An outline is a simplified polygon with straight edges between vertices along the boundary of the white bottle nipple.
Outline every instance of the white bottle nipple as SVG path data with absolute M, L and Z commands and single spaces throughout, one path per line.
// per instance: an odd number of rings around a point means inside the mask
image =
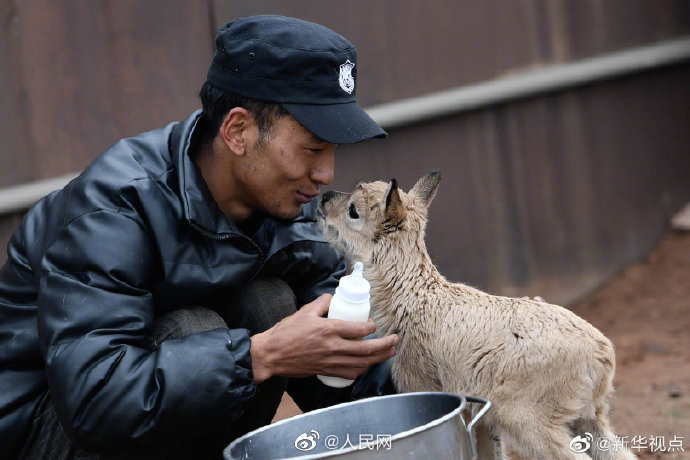
M 354 264 L 353 272 L 349 275 L 342 277 L 336 290 L 336 295 L 340 296 L 345 300 L 349 302 L 358 303 L 368 301 L 369 299 L 370 284 L 363 276 L 363 265 L 360 261 Z

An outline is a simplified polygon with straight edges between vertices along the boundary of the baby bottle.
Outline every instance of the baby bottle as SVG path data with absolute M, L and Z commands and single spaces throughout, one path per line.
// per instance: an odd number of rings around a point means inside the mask
M 368 321 L 370 309 L 369 297 L 370 285 L 368 281 L 363 277 L 363 263 L 357 262 L 354 266 L 352 273 L 341 278 L 339 284 L 331 301 L 328 312 L 328 318 L 349 321 L 360 322 L 364 322 Z M 319 375 L 318 377 L 323 383 L 332 387 L 341 388 L 349 385 L 354 381 L 337 377 Z

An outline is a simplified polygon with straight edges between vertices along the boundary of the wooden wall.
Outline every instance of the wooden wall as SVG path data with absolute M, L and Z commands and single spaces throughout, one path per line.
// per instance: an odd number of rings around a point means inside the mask
M 490 79 L 533 67 L 557 64 L 690 34 L 690 8 L 685 0 L 506 0 L 460 1 L 377 0 L 205 1 L 164 0 L 76 1 L 0 0 L 0 188 L 82 169 L 106 147 L 121 138 L 181 119 L 198 107 L 197 95 L 212 55 L 214 33 L 226 20 L 251 14 L 277 13 L 319 22 L 345 35 L 358 46 L 358 99 L 364 107 Z M 690 198 L 690 65 L 679 65 L 506 104 L 391 131 L 389 138 L 338 148 L 334 188 L 347 190 L 360 180 L 396 177 L 406 189 L 423 173 L 438 166 L 444 168 L 444 182 L 431 211 L 428 238 L 431 255 L 446 276 L 501 293 L 538 295 L 567 303 L 596 285 L 626 263 L 642 257 L 658 240 L 670 215 Z M 0 244 L 4 245 L 21 216 L 0 216 Z

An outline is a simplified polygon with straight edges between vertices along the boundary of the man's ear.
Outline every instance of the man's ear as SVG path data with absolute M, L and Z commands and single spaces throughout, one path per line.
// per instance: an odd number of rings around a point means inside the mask
M 419 179 L 418 181 L 410 192 L 413 196 L 416 202 L 420 203 L 423 207 L 428 208 L 436 194 L 441 180 L 442 174 L 441 169 L 436 169 Z
M 219 137 L 230 151 L 237 155 L 244 155 L 248 140 L 248 129 L 254 122 L 253 118 L 247 110 L 241 107 L 235 107 L 228 112 L 225 116 L 219 130 Z

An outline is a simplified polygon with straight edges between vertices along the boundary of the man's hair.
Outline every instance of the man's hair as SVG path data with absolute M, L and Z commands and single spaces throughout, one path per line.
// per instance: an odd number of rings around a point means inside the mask
M 257 123 L 260 137 L 260 141 L 268 139 L 273 135 L 272 129 L 275 121 L 282 116 L 289 114 L 280 104 L 243 97 L 233 93 L 225 91 L 206 81 L 202 87 L 199 94 L 201 101 L 203 111 L 209 119 L 209 134 L 211 138 L 215 137 L 218 133 L 224 119 L 228 112 L 235 107 L 240 107 L 244 108 L 253 116 Z

